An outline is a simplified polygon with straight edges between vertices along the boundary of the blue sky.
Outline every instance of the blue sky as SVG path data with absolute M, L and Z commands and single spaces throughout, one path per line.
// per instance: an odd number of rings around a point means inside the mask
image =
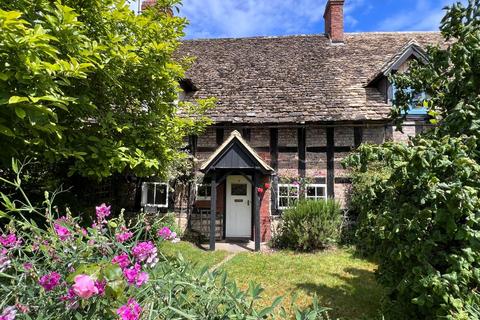
M 264 36 L 323 33 L 324 27 L 323 16 L 326 0 L 184 0 L 180 15 L 187 17 L 190 23 L 186 31 L 186 37 L 190 39 L 203 38 Z M 345 0 L 345 28 L 347 32 L 386 31 L 438 31 L 439 23 L 444 14 L 442 8 L 455 2 L 454 0 Z M 136 8 L 136 4 L 132 2 L 132 8 Z

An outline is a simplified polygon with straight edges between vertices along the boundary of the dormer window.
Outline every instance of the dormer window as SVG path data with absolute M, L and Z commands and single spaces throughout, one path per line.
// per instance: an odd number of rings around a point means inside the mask
M 415 93 L 413 89 L 409 88 L 404 91 L 408 94 L 412 94 L 413 98 L 411 102 L 409 108 L 409 112 L 408 110 L 407 115 L 418 116 L 425 116 L 429 113 L 428 112 L 427 108 L 424 107 L 423 103 L 427 98 L 427 96 L 425 92 L 423 92 Z M 391 94 L 392 100 L 394 99 L 397 89 L 393 83 L 391 86 Z M 391 102 L 393 101 L 388 101 Z

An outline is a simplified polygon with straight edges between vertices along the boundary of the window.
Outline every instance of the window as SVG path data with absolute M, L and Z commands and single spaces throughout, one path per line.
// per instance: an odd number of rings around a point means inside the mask
M 164 183 L 152 182 L 144 182 L 142 185 L 142 206 L 153 207 L 164 208 L 168 207 L 168 184 Z
M 234 196 L 246 196 L 247 194 L 247 184 L 232 184 L 231 187 L 231 195 Z
M 306 186 L 306 190 L 305 195 L 306 199 L 313 200 L 317 200 L 326 199 L 326 185 L 322 184 L 310 184 Z
M 211 198 L 211 184 L 207 183 L 209 184 L 201 184 L 197 185 L 197 193 L 196 199 L 199 200 L 210 200 Z
M 279 184 L 278 187 L 278 205 L 279 209 L 285 209 L 295 205 L 298 201 L 299 197 L 299 187 L 298 185 L 286 184 Z
M 413 91 L 413 89 L 408 88 L 405 92 L 409 94 L 413 94 L 413 98 L 411 102 L 409 110 L 407 113 L 409 115 L 427 115 L 428 110 L 423 105 L 423 101 L 427 99 L 427 95 L 423 92 L 417 93 Z M 394 99 L 397 89 L 393 83 L 392 86 L 392 98 Z

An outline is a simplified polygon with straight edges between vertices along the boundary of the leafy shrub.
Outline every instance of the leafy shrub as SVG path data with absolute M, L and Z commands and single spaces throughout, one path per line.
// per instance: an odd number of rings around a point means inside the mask
M 375 187 L 377 186 L 381 187 L 390 177 L 391 171 L 384 163 L 379 162 L 369 164 L 365 171 L 357 170 L 353 170 L 352 175 L 352 186 L 348 198 L 348 203 L 349 209 L 356 217 L 354 234 L 352 241 L 358 252 L 368 256 L 374 256 L 381 240 L 378 235 L 373 229 L 374 224 L 372 220 L 376 218 L 376 210 L 381 204 L 382 199 L 374 194 L 382 191 L 382 189 L 376 190 Z
M 318 201 L 308 200 L 299 202 L 296 206 L 285 210 L 282 217 L 282 221 L 272 242 L 274 246 L 281 248 L 288 248 L 296 250 L 308 251 L 309 250 L 323 249 L 338 242 L 340 238 L 343 218 L 339 203 L 334 200 L 328 200 Z
M 428 48 L 428 61 L 411 63 L 407 72 L 397 73 L 392 77 L 396 90 L 392 115 L 399 123 L 406 117 L 417 93 L 425 92 L 426 99 L 419 104 L 427 109 L 432 122 L 438 125 L 405 144 L 388 143 L 381 146 L 362 146 L 357 154 L 350 157 L 346 163 L 362 173 L 373 171 L 378 164 L 389 169 L 391 173 L 384 179 L 376 179 L 367 189 L 360 203 L 363 227 L 357 235 L 367 243 L 367 251 L 375 252 L 379 262 L 378 280 L 389 289 L 390 305 L 385 310 L 392 319 L 472 319 L 471 305 L 478 304 L 477 294 L 480 286 L 480 133 L 480 74 L 478 70 L 478 59 L 480 51 L 480 1 L 468 1 L 465 5 L 458 1 L 449 7 L 440 27 L 446 45 Z
M 356 196 L 363 197 L 360 227 L 357 233 L 358 241 L 366 244 L 366 252 L 374 253 L 379 263 L 378 280 L 389 289 L 392 303 L 389 308 L 390 315 L 396 308 L 405 319 L 433 319 L 438 317 L 464 313 L 465 308 L 474 298 L 474 294 L 480 284 L 478 271 L 480 267 L 480 243 L 478 242 L 480 197 L 480 165 L 473 157 L 477 146 L 473 139 L 444 137 L 438 140 L 416 138 L 414 146 L 391 143 L 380 146 L 361 146 L 358 154 L 350 156 L 349 163 L 358 170 L 367 172 L 361 168 L 370 162 L 380 162 L 392 169 L 390 176 L 384 180 L 378 179 L 368 187 L 368 192 Z

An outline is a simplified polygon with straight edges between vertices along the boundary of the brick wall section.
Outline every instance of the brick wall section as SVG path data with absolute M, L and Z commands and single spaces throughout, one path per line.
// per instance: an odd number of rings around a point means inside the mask
M 271 238 L 271 218 L 270 214 L 271 206 L 271 189 L 267 189 L 264 193 L 260 198 L 260 224 L 261 242 L 268 242 Z M 262 178 L 263 184 L 270 183 L 270 176 L 266 176 Z
M 313 127 L 307 127 L 306 130 L 306 146 L 309 147 L 324 147 L 327 145 L 326 134 L 326 130 L 325 128 Z
M 197 145 L 199 147 L 216 147 L 216 129 L 213 127 L 208 127 L 202 135 L 198 136 Z
M 416 132 L 416 129 L 415 122 L 404 122 L 404 124 L 402 128 L 403 132 L 398 131 L 397 132 L 395 128 L 393 128 L 393 140 L 399 142 L 406 142 L 410 139 L 408 138 L 415 136 Z
M 252 128 L 250 134 L 250 146 L 255 148 L 260 147 L 269 147 L 270 137 L 270 131 L 269 129 L 259 128 Z
M 279 152 L 278 157 L 278 175 L 281 177 L 286 177 L 293 178 L 298 177 L 298 152 Z M 278 131 L 278 145 L 280 150 L 283 147 L 298 147 L 297 133 L 297 129 L 281 128 Z
M 278 131 L 278 146 L 281 147 L 296 147 L 298 146 L 297 133 L 297 129 L 293 128 L 280 128 Z
M 354 142 L 354 131 L 353 127 L 336 127 L 334 130 L 334 142 L 335 146 L 340 146 L 345 147 L 349 146 L 353 147 L 355 145 Z
M 347 207 L 347 200 L 349 190 L 350 192 L 351 185 L 349 184 L 335 184 L 334 188 L 335 192 L 335 199 L 339 201 L 342 209 Z
M 327 160 L 326 155 L 325 153 L 321 153 L 307 152 L 306 155 L 306 178 L 326 177 L 327 175 Z
M 349 174 L 348 170 L 344 169 L 341 163 L 345 157 L 346 157 L 350 154 L 348 153 L 344 153 L 336 152 L 334 155 L 334 163 L 335 177 L 347 177 L 350 175 Z
M 364 128 L 363 131 L 363 142 L 365 143 L 380 144 L 384 142 L 385 140 L 385 127 L 381 126 L 383 127 L 376 127 Z

